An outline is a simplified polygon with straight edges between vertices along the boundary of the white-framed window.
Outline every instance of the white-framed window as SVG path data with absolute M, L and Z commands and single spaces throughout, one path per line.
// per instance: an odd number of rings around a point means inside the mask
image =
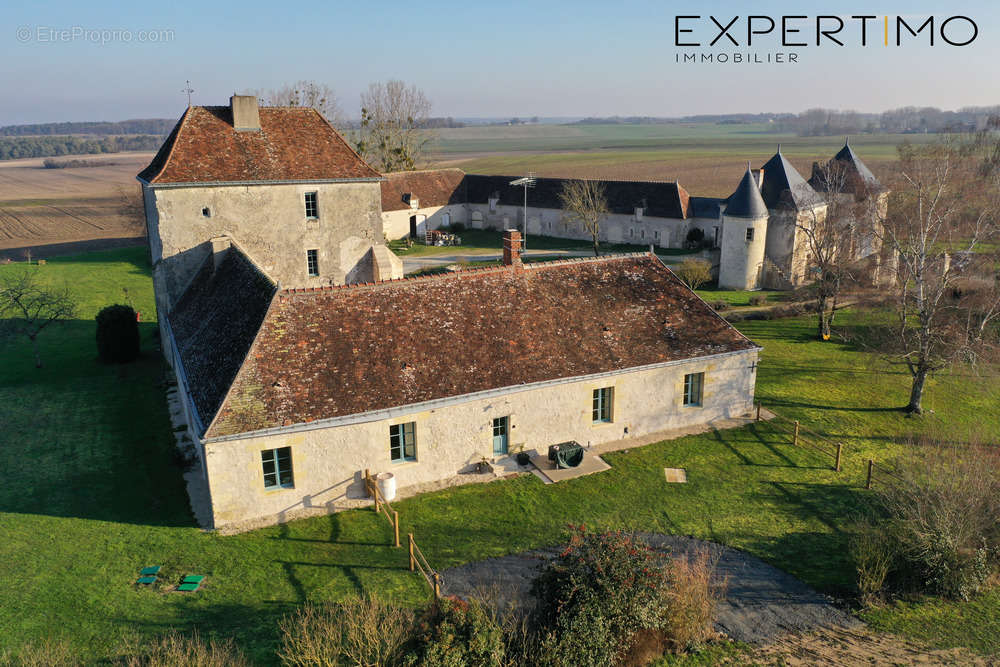
M 754 228 L 751 227 L 746 229 L 746 241 L 749 242 L 753 241 L 754 237 Z
M 687 374 L 684 377 L 684 386 L 683 405 L 688 406 L 701 406 L 703 394 L 704 372 Z
M 291 447 L 284 447 L 275 449 L 262 450 L 261 454 L 264 484 L 265 489 L 280 488 L 294 488 L 292 469 Z
M 318 218 L 318 192 L 306 192 L 304 196 L 305 212 L 306 219 L 314 219 Z
M 593 390 L 592 407 L 592 423 L 608 423 L 612 421 L 613 417 L 613 387 L 606 387 Z
M 415 422 L 409 422 L 390 426 L 390 457 L 393 462 L 416 461 L 416 426 Z
M 318 249 L 309 249 L 307 252 L 307 269 L 309 277 L 314 277 L 319 276 L 318 261 Z

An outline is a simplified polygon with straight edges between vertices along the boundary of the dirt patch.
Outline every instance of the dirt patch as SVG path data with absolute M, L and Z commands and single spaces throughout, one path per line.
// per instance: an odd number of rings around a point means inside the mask
M 726 581 L 726 597 L 718 609 L 716 630 L 735 640 L 762 645 L 784 635 L 818 629 L 837 628 L 856 630 L 864 627 L 861 622 L 837 606 L 833 600 L 817 592 L 796 578 L 744 552 L 717 544 L 685 537 L 643 533 L 642 538 L 654 547 L 675 555 L 690 554 L 699 549 L 707 549 L 716 561 L 715 578 Z M 467 597 L 484 594 L 502 606 L 513 605 L 522 608 L 530 603 L 529 592 L 531 583 L 542 566 L 557 553 L 554 549 L 527 552 L 467 564 L 443 571 L 444 593 Z

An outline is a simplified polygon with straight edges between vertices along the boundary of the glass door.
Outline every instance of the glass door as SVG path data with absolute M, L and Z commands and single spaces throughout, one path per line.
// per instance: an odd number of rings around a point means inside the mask
M 505 415 L 504 417 L 494 418 L 492 427 L 493 437 L 493 451 L 495 457 L 508 454 L 508 440 L 509 418 Z

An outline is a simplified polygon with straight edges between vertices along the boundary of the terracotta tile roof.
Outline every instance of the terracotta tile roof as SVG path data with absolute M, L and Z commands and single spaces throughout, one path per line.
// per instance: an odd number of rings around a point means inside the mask
M 233 128 L 231 107 L 194 107 L 188 108 L 150 164 L 138 175 L 140 179 L 156 184 L 347 179 L 375 179 L 381 175 L 362 160 L 321 114 L 309 107 L 263 107 L 259 109 L 261 131 L 237 131 Z
M 508 267 L 462 271 L 455 274 L 340 288 L 282 291 L 274 302 L 217 421 L 206 434 L 210 437 L 242 432 L 228 423 L 245 394 L 262 407 L 256 428 L 294 424 L 541 381 L 566 378 L 754 348 L 754 344 L 716 314 L 655 258 L 645 254 L 530 264 L 518 272 Z
M 386 180 L 381 183 L 382 208 L 383 212 L 410 209 L 409 198 L 410 194 L 418 199 L 420 207 L 440 206 L 465 203 L 466 199 L 463 186 L 464 172 L 458 168 L 420 171 L 385 173 Z
M 261 325 L 277 287 L 234 246 L 216 271 L 212 272 L 213 260 L 210 256 L 169 316 L 170 323 L 195 405 L 206 428 L 217 411 L 234 379 Z

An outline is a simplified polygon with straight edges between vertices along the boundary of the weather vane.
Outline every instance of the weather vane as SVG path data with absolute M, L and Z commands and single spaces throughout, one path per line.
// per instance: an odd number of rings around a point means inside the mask
M 194 91 L 190 86 L 190 81 L 186 79 L 186 88 L 181 91 L 187 93 L 188 102 L 188 106 L 191 107 L 191 95 Z

